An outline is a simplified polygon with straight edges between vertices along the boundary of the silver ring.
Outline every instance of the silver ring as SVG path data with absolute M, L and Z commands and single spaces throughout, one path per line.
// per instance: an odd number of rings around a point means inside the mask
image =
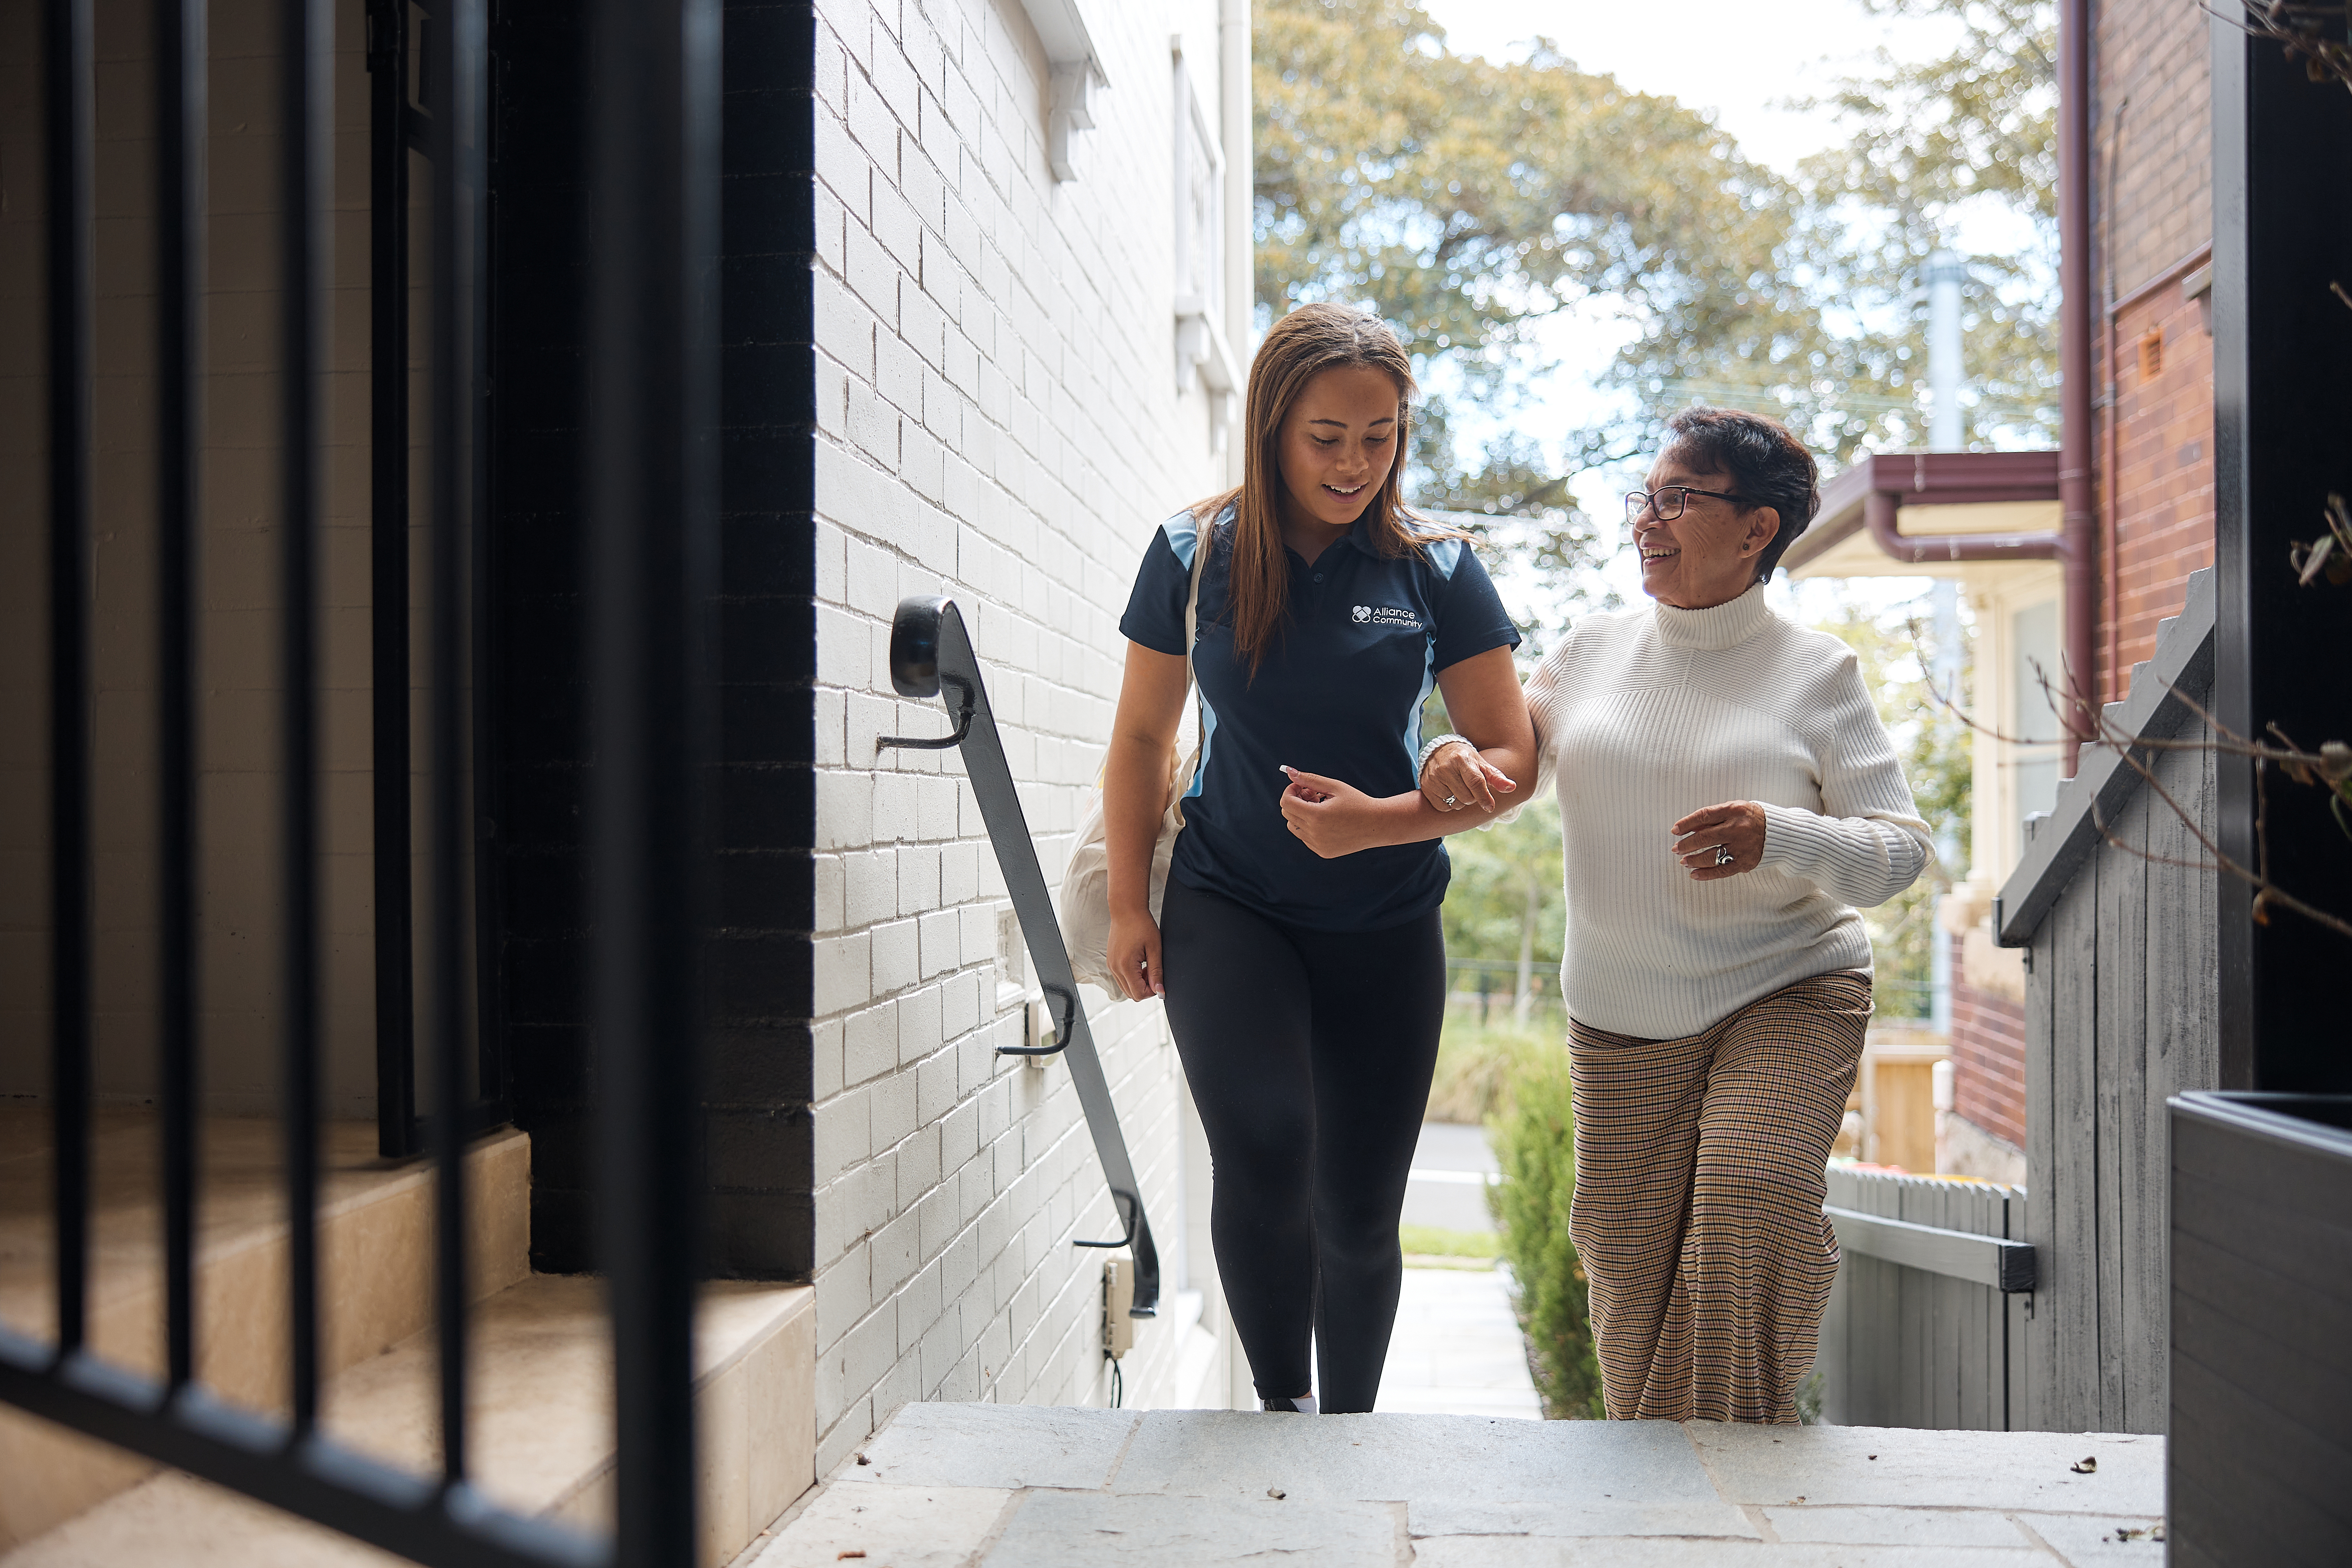
M 1714 864 L 1718 867 L 1731 865 L 1735 860 L 1736 857 L 1728 846 L 1720 844 L 1715 847 Z
M 1454 808 L 1458 805 L 1457 798 L 1454 795 L 1450 795 L 1444 797 L 1444 804 L 1447 808 Z

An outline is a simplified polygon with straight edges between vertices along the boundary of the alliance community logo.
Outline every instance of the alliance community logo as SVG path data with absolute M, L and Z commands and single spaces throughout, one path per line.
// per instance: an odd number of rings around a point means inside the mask
M 1422 622 L 1412 611 L 1395 607 L 1358 605 L 1351 607 L 1351 618 L 1356 623 L 1417 630 L 1421 629 Z

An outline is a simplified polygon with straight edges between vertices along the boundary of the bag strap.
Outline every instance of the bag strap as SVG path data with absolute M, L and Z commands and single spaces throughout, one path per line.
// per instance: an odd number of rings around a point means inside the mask
M 1202 720 L 1203 699 L 1200 690 L 1193 663 L 1193 651 L 1198 633 L 1198 603 L 1206 564 L 1213 546 L 1216 521 L 1213 516 L 1205 525 L 1196 531 L 1196 542 L 1186 608 L 1186 655 L 1188 686 L 1195 704 L 1196 748 L 1205 729 Z
M 1206 563 L 1213 545 L 1215 522 L 1213 517 L 1202 530 L 1196 531 L 1195 559 L 1192 563 L 1186 609 L 1186 658 L 1189 681 L 1193 680 L 1192 652 L 1197 637 L 1198 618 L 1198 603 Z

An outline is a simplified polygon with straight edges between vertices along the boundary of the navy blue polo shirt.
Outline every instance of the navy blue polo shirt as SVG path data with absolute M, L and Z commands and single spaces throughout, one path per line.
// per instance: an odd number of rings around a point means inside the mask
M 1290 575 L 1287 624 L 1253 678 L 1225 621 L 1231 554 L 1230 510 L 1218 518 L 1217 542 L 1202 576 L 1193 666 L 1203 704 L 1203 763 L 1190 788 L 1170 875 L 1190 887 L 1226 896 L 1278 921 L 1337 931 L 1382 930 L 1421 917 L 1442 902 L 1451 872 L 1441 841 L 1379 847 L 1326 860 L 1290 834 L 1280 809 L 1284 764 L 1345 782 L 1378 798 L 1415 790 L 1423 706 L 1442 670 L 1461 660 L 1521 641 L 1474 551 L 1461 539 L 1429 539 L 1424 550 L 1382 559 L 1361 521 L 1311 564 L 1286 549 Z M 1148 549 L 1119 629 L 1132 642 L 1181 658 L 1192 565 L 1202 531 L 1190 512 L 1165 522 Z

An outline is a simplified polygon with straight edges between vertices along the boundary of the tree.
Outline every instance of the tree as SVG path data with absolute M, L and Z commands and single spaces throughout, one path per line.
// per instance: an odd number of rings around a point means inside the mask
M 1842 82 L 1831 100 L 1855 128 L 1848 144 L 1810 161 L 1793 184 L 1742 158 L 1732 137 L 1672 98 L 1632 92 L 1539 40 L 1525 60 L 1496 62 L 1450 53 L 1442 30 L 1413 0 L 1265 0 L 1255 11 L 1258 300 L 1272 311 L 1311 299 L 1368 301 L 1482 412 L 1503 413 L 1544 364 L 1528 329 L 1567 308 L 1616 311 L 1637 331 L 1596 381 L 1627 394 L 1627 412 L 1548 448 L 1524 439 L 1497 441 L 1469 461 L 1432 439 L 1416 444 L 1416 495 L 1430 504 L 1536 524 L 1517 536 L 1532 567 L 1558 574 L 1590 563 L 1598 542 L 1568 497 L 1569 476 L 1648 450 L 1674 409 L 1702 400 L 1774 413 L 1840 466 L 1863 450 L 1912 445 L 1924 428 L 1925 302 L 1915 297 L 1920 267 L 1971 204 L 2005 203 L 2036 225 L 2037 255 L 1975 257 L 1965 328 L 1979 437 L 2040 441 L 2054 427 L 2054 291 L 2042 286 L 2054 246 L 2054 71 L 2051 0 L 1863 0 L 1883 13 L 1954 16 L 1961 41 L 1940 59 L 1908 65 L 1882 54 L 1874 71 Z M 1444 428 L 1451 411 L 1433 402 L 1428 425 Z
M 1907 621 L 1900 609 L 1874 618 L 1848 605 L 1815 625 L 1853 647 L 1920 813 L 1939 843 L 1963 839 L 1972 809 L 1974 734 L 1941 700 L 1929 671 L 1936 654 L 1929 627 Z M 1935 943 L 1943 939 L 1935 922 L 1937 902 L 1954 884 L 1950 869 L 1935 859 L 1906 891 L 1863 914 L 1874 952 L 1876 1012 L 1888 1016 L 1927 1016 Z M 1964 675 L 1961 691 L 1949 693 L 1965 710 L 1969 700 Z
M 1517 1021 L 1524 1027 L 1535 974 L 1555 973 L 1561 962 L 1565 925 L 1561 829 L 1557 803 L 1549 799 L 1533 803 L 1511 824 L 1452 836 L 1445 841 L 1454 871 L 1442 915 L 1447 953 L 1458 959 L 1517 962 L 1514 994 Z
M 1755 261 L 1774 252 L 1783 230 L 1777 179 L 1742 159 L 1730 138 L 1671 99 L 1626 91 L 1609 77 L 1582 72 L 1546 45 L 1527 61 L 1496 63 L 1445 50 L 1443 32 L 1412 0 L 1269 0 L 1255 10 L 1257 279 L 1260 301 L 1277 311 L 1309 300 L 1369 300 L 1425 356 L 1441 355 L 1477 395 L 1495 395 L 1517 367 L 1528 323 L 1580 300 L 1601 296 L 1668 317 L 1714 310 L 1759 290 Z
M 1844 79 L 1826 100 L 1853 129 L 1848 142 L 1805 161 L 1800 173 L 1813 237 L 1806 248 L 1822 260 L 1820 290 L 1889 324 L 1848 334 L 1832 358 L 1835 376 L 1858 388 L 1874 382 L 1915 401 L 1923 388 L 1925 316 L 1916 284 L 1930 252 L 1955 240 L 1968 214 L 1994 206 L 2025 219 L 2034 240 L 2025 255 L 1978 254 L 1969 258 L 1974 286 L 1964 299 L 1965 349 L 1978 438 L 2043 443 L 2055 439 L 2057 381 L 2055 11 L 2051 0 L 1862 0 L 1877 15 L 1949 17 L 1960 34 L 1948 54 L 1909 64 L 1879 50 L 1872 73 Z M 1847 420 L 1845 438 L 1885 447 L 1924 428 L 1924 407 L 1888 408 L 1879 421 Z
M 1652 335 L 1695 332 L 1711 345 L 1708 362 L 1758 351 L 1794 353 L 1774 262 L 1787 232 L 1787 189 L 1702 115 L 1664 97 L 1629 92 L 1609 77 L 1582 71 L 1546 44 L 1525 61 L 1498 63 L 1448 52 L 1442 31 L 1413 0 L 1267 0 L 1255 9 L 1255 215 L 1258 301 L 1273 312 L 1312 300 L 1367 302 L 1398 328 L 1425 365 L 1443 365 L 1460 396 L 1489 412 L 1507 408 L 1541 363 L 1528 329 L 1565 308 L 1602 308 L 1635 317 Z M 1416 499 L 1426 504 L 1524 524 L 1501 541 L 1522 569 L 1570 576 L 1599 559 L 1600 534 L 1573 507 L 1568 479 L 1581 464 L 1528 439 L 1496 441 L 1469 465 L 1455 455 L 1445 402 L 1430 399 L 1413 452 Z

